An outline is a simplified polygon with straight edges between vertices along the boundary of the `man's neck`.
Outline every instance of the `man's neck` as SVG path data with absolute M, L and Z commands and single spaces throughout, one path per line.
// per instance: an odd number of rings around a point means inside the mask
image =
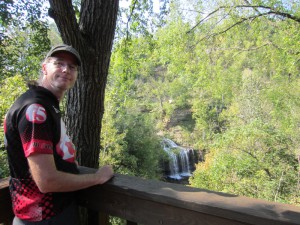
M 47 89 L 56 96 L 59 102 L 63 99 L 65 93 L 66 92 L 61 90 L 57 88 L 56 88 L 51 85 L 48 85 L 44 83 L 44 84 L 39 85 Z

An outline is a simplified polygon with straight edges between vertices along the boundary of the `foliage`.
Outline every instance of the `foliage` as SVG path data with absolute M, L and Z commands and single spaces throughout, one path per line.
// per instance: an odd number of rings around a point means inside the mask
M 0 150 L 0 166 L 1 164 L 0 169 L 0 179 L 3 178 L 8 177 L 9 175 L 9 171 L 7 159 L 7 155 L 5 151 L 4 153 L 4 151 Z
M 26 90 L 26 84 L 23 77 L 20 75 L 15 75 L 17 76 L 7 78 L 1 82 L 0 87 L 0 94 L 1 92 L 0 99 L 0 112 L 1 120 L 2 122 L 7 111 L 16 99 L 18 97 Z
M 127 174 L 149 178 L 154 178 L 158 177 L 160 173 L 159 168 L 159 162 L 162 153 L 159 139 L 156 135 L 152 125 L 153 121 L 145 115 L 136 114 L 132 112 L 134 105 L 127 102 L 127 106 L 117 111 L 112 110 L 112 105 L 116 103 L 110 99 L 106 103 L 106 107 L 107 111 L 103 120 L 103 131 L 101 137 L 102 150 L 100 153 L 100 160 L 101 164 L 109 164 L 113 165 L 116 172 L 124 174 Z M 110 96 L 111 92 L 107 94 Z
M 292 144 L 288 137 L 277 131 L 272 126 L 265 124 L 261 121 L 254 121 L 245 126 L 234 129 L 219 137 L 211 147 L 209 155 L 206 155 L 205 162 L 198 165 L 192 179 L 190 179 L 192 186 L 241 195 L 257 198 L 288 203 L 299 203 L 299 196 L 297 184 L 298 180 L 297 174 L 298 164 L 294 154 Z
M 22 76 L 18 75 L 15 75 L 17 76 L 7 78 L 0 83 L 0 107 L 1 125 L 3 128 L 3 121 L 6 113 L 17 97 L 19 97 L 26 89 L 26 85 Z M 8 169 L 8 165 L 6 160 L 6 153 L 4 150 L 4 134 L 3 129 L 0 129 L 0 178 L 3 177 L 7 177 L 9 173 Z
M 210 38 L 211 44 L 201 44 L 195 47 L 200 49 L 199 55 L 205 62 L 198 71 L 199 77 L 197 83 L 201 88 L 195 87 L 194 91 L 200 98 L 193 101 L 193 114 L 196 120 L 195 136 L 203 135 L 196 145 L 209 151 L 204 163 L 199 163 L 191 181 L 193 186 L 269 200 L 299 204 L 298 181 L 298 164 L 296 158 L 299 153 L 298 146 L 299 140 L 297 136 L 299 120 L 299 104 L 295 100 L 299 98 L 299 93 L 298 87 L 299 77 L 291 74 L 299 73 L 298 57 L 292 49 L 299 49 L 294 40 L 299 39 L 298 35 L 290 36 L 299 28 L 299 24 L 289 20 L 283 20 L 267 17 L 269 18 L 257 18 L 253 21 L 244 23 L 239 26 L 229 30 L 220 37 Z M 222 31 L 241 17 L 230 17 L 214 30 L 215 34 Z M 209 22 L 207 24 L 196 28 L 200 31 L 206 27 Z M 203 46 L 209 47 L 210 51 L 203 52 Z M 215 132 L 216 125 L 222 128 Z M 211 73 L 207 81 L 207 71 Z
M 155 31 L 160 27 L 164 26 L 166 22 L 166 17 L 168 16 L 169 8 L 169 0 L 164 0 L 159 2 L 158 11 L 154 9 L 154 0 L 141 0 L 143 1 L 132 0 L 127 7 L 121 7 L 119 11 L 118 22 L 116 33 L 117 39 L 121 39 L 125 37 L 125 39 L 129 39 L 129 41 L 132 37 L 141 36 L 152 36 Z
M 0 67 L 1 75 L 0 80 L 10 76 L 14 76 L 16 74 L 22 74 L 26 80 L 36 79 L 40 71 L 40 65 L 41 57 L 49 48 L 50 44 L 47 33 L 48 33 L 48 27 L 47 23 L 43 18 L 44 14 L 42 9 L 44 1 L 16 1 L 18 2 L 7 1 L 4 8 L 0 12 L 1 19 L 0 20 L 0 30 L 1 34 L 0 39 Z
M 149 86 L 145 85 L 140 80 L 146 79 L 149 73 L 153 73 L 155 66 L 147 60 L 154 48 L 155 43 L 148 37 L 139 39 L 125 40 L 116 47 L 111 63 L 111 67 L 108 85 L 106 92 L 106 112 L 103 121 L 102 135 L 101 138 L 102 150 L 100 154 L 100 161 L 110 161 L 115 167 L 118 172 L 151 178 L 159 177 L 160 172 L 159 161 L 162 156 L 163 152 L 160 145 L 160 139 L 156 134 L 155 119 L 157 116 L 157 112 L 147 113 L 141 113 L 152 109 L 152 103 L 157 101 L 139 101 L 146 96 L 150 100 L 152 96 L 150 93 L 155 90 L 149 90 Z M 139 91 L 144 88 L 143 92 Z

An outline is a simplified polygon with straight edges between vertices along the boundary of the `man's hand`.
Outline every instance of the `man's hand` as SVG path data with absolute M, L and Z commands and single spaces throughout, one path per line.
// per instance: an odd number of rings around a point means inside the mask
M 98 175 L 99 179 L 99 184 L 102 184 L 106 182 L 111 179 L 114 175 L 114 172 L 112 166 L 108 165 L 102 167 L 97 170 L 96 175 Z

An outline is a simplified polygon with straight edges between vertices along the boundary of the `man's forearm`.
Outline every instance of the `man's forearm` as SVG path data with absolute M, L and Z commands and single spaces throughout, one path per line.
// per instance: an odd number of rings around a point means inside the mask
M 82 174 L 87 174 L 96 173 L 97 169 L 88 167 L 80 166 L 78 166 L 79 173 Z

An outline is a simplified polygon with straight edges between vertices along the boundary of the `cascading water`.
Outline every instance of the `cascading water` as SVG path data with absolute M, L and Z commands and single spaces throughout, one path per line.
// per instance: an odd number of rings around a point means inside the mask
M 174 142 L 170 139 L 164 138 L 162 141 L 163 148 L 166 153 L 168 154 L 169 158 L 169 173 L 168 177 L 172 179 L 180 180 L 184 178 L 184 177 L 188 177 L 191 176 L 191 172 L 192 172 L 191 166 L 194 162 L 193 158 L 194 157 L 189 157 L 190 153 L 191 150 L 192 152 L 192 156 L 193 156 L 193 152 L 191 149 L 187 149 L 179 146 Z

